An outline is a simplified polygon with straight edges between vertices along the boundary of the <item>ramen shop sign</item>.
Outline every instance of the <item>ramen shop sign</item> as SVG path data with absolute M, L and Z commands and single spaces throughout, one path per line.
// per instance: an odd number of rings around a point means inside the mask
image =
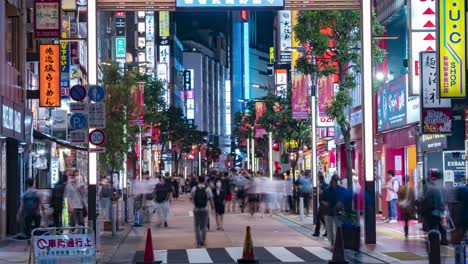
M 60 107 L 60 50 L 60 46 L 57 44 L 41 44 L 40 47 L 40 61 L 39 65 L 40 76 L 39 95 L 40 107 Z

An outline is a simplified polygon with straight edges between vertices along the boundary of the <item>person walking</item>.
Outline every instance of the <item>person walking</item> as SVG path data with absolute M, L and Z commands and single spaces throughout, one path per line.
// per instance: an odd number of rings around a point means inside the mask
M 232 194 L 231 189 L 231 185 L 228 172 L 224 172 L 221 179 L 222 183 L 222 188 L 225 193 L 225 207 L 226 207 L 228 212 L 230 212 L 231 208 Z
M 179 181 L 179 177 L 174 177 L 173 182 L 173 197 L 176 201 L 178 199 L 179 195 L 179 187 L 180 189 Z
M 288 206 L 288 212 L 292 213 L 294 211 L 293 202 L 293 191 L 294 187 L 292 175 L 288 169 L 284 174 L 285 180 L 285 188 L 284 192 L 287 200 Z
M 409 235 L 408 231 L 409 227 L 409 220 L 414 216 L 415 212 L 415 199 L 414 190 L 409 186 L 404 186 L 399 190 L 398 195 L 398 204 L 401 209 L 402 209 L 403 213 L 405 226 L 404 225 L 404 230 L 405 238 L 408 239 Z
M 158 221 L 157 226 L 159 227 L 162 225 L 167 228 L 168 226 L 167 219 L 168 221 L 169 207 L 169 194 L 170 192 L 168 187 L 165 183 L 165 179 L 162 177 L 160 181 L 155 187 L 155 194 L 156 212 L 158 217 Z
M 70 226 L 73 227 L 77 225 L 80 226 L 84 226 L 84 222 L 85 212 L 86 209 L 78 185 L 78 177 L 79 173 L 76 169 L 73 174 L 68 181 L 66 186 L 64 195 L 67 200 L 70 218 Z
M 211 189 L 206 186 L 205 181 L 205 177 L 201 176 L 198 179 L 198 184 L 192 188 L 190 198 L 194 206 L 194 211 L 193 209 L 194 217 L 195 237 L 196 239 L 197 247 L 201 247 L 205 246 L 209 209 L 209 205 L 213 210 L 214 206 L 213 199 L 213 195 Z
M 395 174 L 393 170 L 388 170 L 387 173 L 387 178 L 388 180 L 386 185 L 385 188 L 387 191 L 386 200 L 388 203 L 389 218 L 384 221 L 387 222 L 391 224 L 393 224 L 397 223 L 397 207 L 398 195 L 399 185 L 400 185 L 398 180 L 395 176 Z
M 225 212 L 225 202 L 226 192 L 223 188 L 223 182 L 221 179 L 217 179 L 215 185 L 215 187 L 212 192 L 213 194 L 213 198 L 216 217 L 217 230 L 219 230 L 224 231 L 223 226 L 223 216 Z
M 62 215 L 64 200 L 64 195 L 65 189 L 67 182 L 67 174 L 69 175 L 73 172 L 68 173 L 64 175 L 63 174 L 61 181 L 58 182 L 54 187 L 52 191 L 51 204 L 53 208 L 53 212 L 54 226 L 57 227 L 62 227 Z
M 17 214 L 17 221 L 19 222 L 23 221 L 22 223 L 24 226 L 24 232 L 27 239 L 31 239 L 31 231 L 40 226 L 41 218 L 40 212 L 40 208 L 41 198 L 34 187 L 34 180 L 29 177 L 26 181 L 26 185 L 27 189 L 21 197 L 20 203 L 20 207 Z
M 338 184 L 339 180 L 338 175 L 335 174 L 332 178 L 329 186 L 324 193 L 323 199 L 321 203 L 327 209 L 325 213 L 325 221 L 327 236 L 332 248 L 333 248 L 335 240 L 336 218 L 339 213 L 343 207 L 343 200 L 345 189 Z
M 298 182 L 299 195 L 303 198 L 303 204 L 305 211 L 307 217 L 309 215 L 309 211 L 311 195 L 312 186 L 311 183 L 310 174 L 309 172 L 305 172 L 304 176 L 299 179 Z
M 325 179 L 323 174 L 321 173 L 323 172 L 319 172 L 318 176 L 319 184 L 319 204 L 318 213 L 316 217 L 316 224 L 315 231 L 313 235 L 313 236 L 317 237 L 320 236 L 321 224 L 321 222 L 325 228 L 326 226 L 324 218 L 327 213 L 328 215 L 327 210 L 329 208 L 322 203 L 324 197 L 324 193 L 328 187 L 328 183 L 327 185 L 324 180 Z M 327 236 L 327 232 L 325 232 L 324 237 Z
M 99 193 L 101 208 L 102 215 L 105 220 L 109 220 L 109 214 L 110 198 L 112 193 L 112 189 L 108 179 L 107 177 L 106 179 L 104 179 L 101 187 L 99 191 Z

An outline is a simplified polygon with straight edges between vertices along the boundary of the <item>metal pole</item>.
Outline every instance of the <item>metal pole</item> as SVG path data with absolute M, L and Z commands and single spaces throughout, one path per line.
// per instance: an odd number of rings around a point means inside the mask
M 365 215 L 364 219 L 365 239 L 366 244 L 376 244 L 376 221 L 375 198 L 374 166 L 373 141 L 374 122 L 373 118 L 373 96 L 372 77 L 373 73 L 372 68 L 372 0 L 362 0 L 361 3 L 361 58 L 362 72 L 361 76 L 363 105 L 363 133 L 362 137 L 363 145 L 363 156 L 365 188 L 366 197 L 365 202 Z
M 247 140 L 247 152 L 246 150 L 247 154 L 247 170 L 250 169 L 250 161 L 251 163 L 250 158 L 250 137 L 248 137 Z
M 268 132 L 269 142 L 269 166 L 270 180 L 273 180 L 273 147 L 272 136 L 272 132 Z
M 319 200 L 318 184 L 317 159 L 317 151 L 316 153 L 317 146 L 316 137 L 317 139 L 316 130 L 316 78 L 314 74 L 311 92 L 311 141 L 312 145 L 311 154 L 311 168 L 313 191 L 312 203 L 312 207 L 314 218 L 318 221 L 318 202 Z
M 142 180 L 142 157 L 142 129 L 140 124 L 139 127 L 139 178 L 141 182 Z
M 255 175 L 256 170 L 255 161 L 255 133 L 253 133 L 252 142 L 252 151 L 251 156 L 252 164 L 252 168 L 251 166 L 253 174 Z M 255 129 L 254 127 L 253 130 Z
M 198 155 L 199 153 L 198 158 L 198 168 L 199 176 L 203 175 L 202 174 L 202 168 L 201 164 L 202 166 L 201 155 L 201 147 L 199 144 Z

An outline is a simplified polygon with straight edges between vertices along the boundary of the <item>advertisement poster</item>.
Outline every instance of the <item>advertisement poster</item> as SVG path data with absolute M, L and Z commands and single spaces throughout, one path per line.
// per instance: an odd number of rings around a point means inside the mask
M 443 134 L 452 133 L 452 109 L 444 109 L 438 108 L 436 109 L 424 109 L 422 114 L 423 118 L 423 133 L 436 134 Z
M 309 101 L 310 82 L 308 76 L 301 74 L 293 74 L 292 91 L 292 115 L 293 119 L 309 119 L 309 108 L 310 110 Z
M 144 123 L 144 83 L 139 83 L 138 85 L 134 85 L 132 88 L 131 95 L 135 100 L 136 105 L 134 113 L 132 113 L 132 122 L 135 124 L 140 124 L 140 125 Z
M 255 101 L 256 115 L 255 125 L 256 133 L 255 137 L 262 137 L 262 136 L 267 134 L 266 130 L 264 128 L 263 129 L 259 123 L 258 125 L 258 121 L 266 111 L 266 106 L 264 102 L 258 101 L 256 103 Z
M 34 32 L 36 38 L 60 38 L 60 0 L 35 0 L 34 17 L 35 28 Z
M 331 104 L 334 94 L 334 75 L 330 76 L 319 78 L 317 85 L 318 85 L 318 89 L 317 93 L 318 97 L 318 115 L 317 126 L 322 127 L 326 127 L 330 126 L 330 127 L 334 125 L 334 122 L 328 116 L 326 112 L 327 107 Z
M 40 47 L 40 65 L 39 69 L 40 69 L 39 97 L 40 107 L 60 107 L 61 103 L 60 98 L 61 97 L 60 90 L 60 62 L 59 58 L 60 52 L 60 45 L 56 44 L 41 44 Z
M 464 149 L 459 151 L 443 151 L 443 168 L 444 172 L 449 171 L 453 171 L 453 179 L 446 179 L 444 176 L 444 182 L 453 182 L 453 187 L 455 188 L 466 184 L 467 180 L 466 176 L 465 159 L 465 153 Z
M 378 119 L 377 128 L 378 132 L 402 126 L 406 124 L 406 76 L 400 77 L 402 78 L 395 79 L 383 85 L 378 89 L 377 96 L 377 121 Z
M 440 98 L 464 98 L 466 95 L 466 54 L 465 15 L 465 1 L 455 0 L 439 0 L 438 3 L 438 33 L 439 71 L 439 86 Z

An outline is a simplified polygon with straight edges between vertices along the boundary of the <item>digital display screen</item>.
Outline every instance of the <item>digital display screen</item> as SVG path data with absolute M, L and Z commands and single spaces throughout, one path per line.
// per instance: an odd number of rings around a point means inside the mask
M 241 8 L 266 8 L 270 7 L 277 8 L 282 8 L 284 5 L 284 0 L 176 0 L 176 8 L 216 8 L 220 9 Z

